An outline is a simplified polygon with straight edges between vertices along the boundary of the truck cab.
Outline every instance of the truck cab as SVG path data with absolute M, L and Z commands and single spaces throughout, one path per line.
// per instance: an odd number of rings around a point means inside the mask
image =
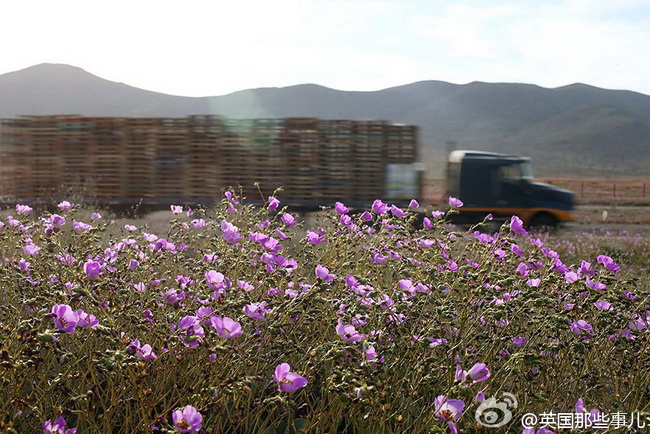
M 574 196 L 572 192 L 546 184 L 534 182 L 529 158 L 511 155 L 474 151 L 458 150 L 450 152 L 447 164 L 447 183 L 448 195 L 459 199 L 465 203 L 455 221 L 462 223 L 470 223 L 481 221 L 487 214 L 491 214 L 496 218 L 506 219 L 513 215 L 520 217 L 526 226 L 554 227 L 560 222 L 573 221 Z

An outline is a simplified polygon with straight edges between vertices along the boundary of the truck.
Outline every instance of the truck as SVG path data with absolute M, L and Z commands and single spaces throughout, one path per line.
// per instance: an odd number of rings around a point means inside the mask
M 181 118 L 92 117 L 77 115 L 26 115 L 0 120 L 0 194 L 5 202 L 50 202 L 72 192 L 97 204 L 117 208 L 137 205 L 145 209 L 167 207 L 172 204 L 209 204 L 219 201 L 223 189 L 236 188 L 250 203 L 262 204 L 272 193 L 290 207 L 307 211 L 341 202 L 351 207 L 368 207 L 377 197 L 397 205 L 407 205 L 411 199 L 422 199 L 424 177 L 419 155 L 418 127 L 379 120 L 335 120 L 301 117 L 274 119 L 230 119 L 213 115 L 195 115 Z M 466 203 L 458 217 L 462 223 L 484 218 L 490 212 L 498 218 L 519 215 L 526 225 L 552 226 L 572 218 L 573 195 L 569 192 L 533 182 L 528 158 L 473 151 L 454 151 L 449 154 L 447 176 L 448 194 Z
M 472 223 L 484 219 L 487 214 L 492 214 L 495 219 L 506 219 L 514 215 L 520 217 L 526 227 L 554 227 L 561 222 L 572 221 L 575 196 L 572 192 L 544 183 L 535 182 L 532 174 L 530 158 L 503 154 L 466 150 L 456 150 L 449 153 L 447 164 L 447 195 L 461 200 L 463 204 L 455 218 L 458 223 Z

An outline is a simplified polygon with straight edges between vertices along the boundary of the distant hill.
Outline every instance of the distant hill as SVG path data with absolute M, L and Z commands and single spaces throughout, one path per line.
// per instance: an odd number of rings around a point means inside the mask
M 650 96 L 629 91 L 602 89 L 582 84 L 550 89 L 528 84 L 480 83 L 458 85 L 437 81 L 424 81 L 372 92 L 340 91 L 313 84 L 303 84 L 289 87 L 249 89 L 222 96 L 196 97 L 173 96 L 144 90 L 103 79 L 73 66 L 57 64 L 43 64 L 0 76 L 0 117 L 11 117 L 22 114 L 79 114 L 91 116 L 161 116 L 180 117 L 193 114 L 215 114 L 239 118 L 310 116 L 332 119 L 381 119 L 420 126 L 425 160 L 438 171 L 442 164 L 434 164 L 451 141 L 457 149 L 473 149 L 514 153 L 534 157 L 537 175 L 554 176 L 650 176 Z

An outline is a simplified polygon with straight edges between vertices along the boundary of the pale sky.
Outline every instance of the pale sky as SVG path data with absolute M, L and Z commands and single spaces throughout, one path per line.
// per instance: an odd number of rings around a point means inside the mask
M 41 63 L 64 63 L 79 67 L 98 76 L 148 90 L 184 96 L 214 96 L 252 88 L 289 86 L 308 82 L 342 90 L 372 91 L 428 79 L 462 84 L 474 81 L 531 83 L 546 87 L 557 87 L 579 82 L 609 89 L 625 89 L 650 94 L 650 0 L 475 0 L 457 1 L 435 0 L 154 0 L 58 0 L 7 0 L 0 2 L 0 75 Z

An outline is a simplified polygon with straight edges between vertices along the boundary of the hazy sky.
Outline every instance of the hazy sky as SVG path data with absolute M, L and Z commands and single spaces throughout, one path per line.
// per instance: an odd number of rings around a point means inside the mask
M 650 0 L 472 0 L 460 1 L 426 0 L 196 0 L 179 1 L 155 0 L 83 0 L 8 0 L 0 3 L 0 75 L 41 63 L 64 63 L 78 66 L 98 76 L 145 89 L 177 95 L 198 96 L 221 95 L 248 88 L 285 86 L 304 83 L 315 83 L 340 90 L 376 90 L 423 80 L 440 80 L 461 84 L 474 81 L 531 83 L 549 88 L 580 82 L 610 89 L 626 89 L 650 94 Z

